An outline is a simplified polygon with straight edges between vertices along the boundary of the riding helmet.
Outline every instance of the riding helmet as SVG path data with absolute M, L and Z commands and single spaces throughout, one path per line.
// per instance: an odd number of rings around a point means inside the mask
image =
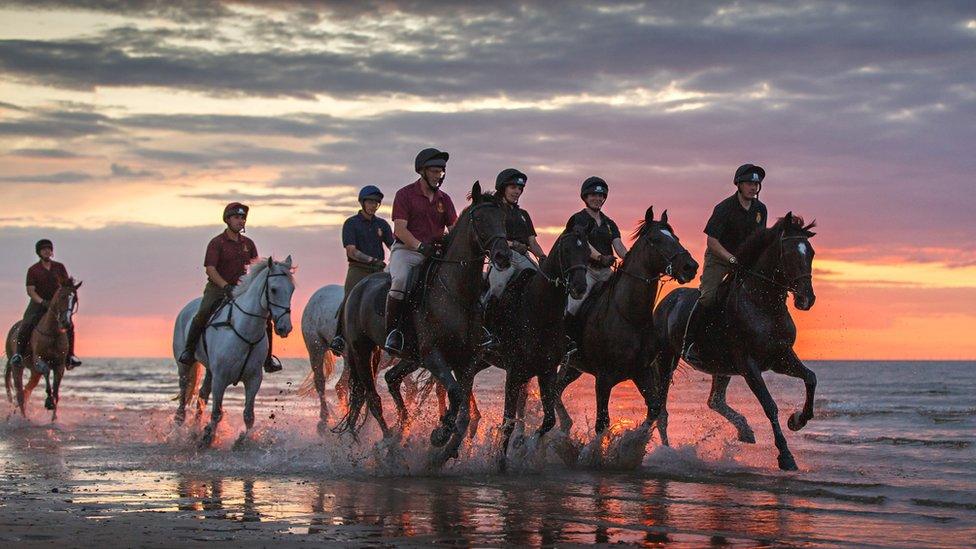
M 359 193 L 358 200 L 361 204 L 365 200 L 369 199 L 373 200 L 377 202 L 381 202 L 384 197 L 383 193 L 381 192 L 379 188 L 373 185 L 367 185 L 362 188 Z
M 763 168 L 759 166 L 747 163 L 742 165 L 736 170 L 734 178 L 734 184 L 738 184 L 742 182 L 750 182 L 761 183 L 765 176 L 765 172 Z
M 586 195 L 591 194 L 601 194 L 607 197 L 608 195 L 608 185 L 601 177 L 591 176 L 582 183 L 580 194 L 581 198 L 585 199 Z
M 247 214 L 248 216 L 249 207 L 241 203 L 237 202 L 232 202 L 225 207 L 223 214 L 223 221 L 226 222 L 228 218 L 234 215 L 242 215 L 246 220 Z
M 36 242 L 35 247 L 35 251 L 38 256 L 43 248 L 50 248 L 53 252 L 53 244 L 51 240 L 47 239 L 41 239 Z
M 449 154 L 446 152 L 442 152 L 435 148 L 428 148 L 419 152 L 415 159 L 415 172 L 422 173 L 424 168 L 433 167 L 446 167 L 446 164 L 449 158 Z
M 524 187 L 528 177 L 525 174 L 514 168 L 507 168 L 499 173 L 496 178 L 495 188 L 498 193 L 503 192 L 506 186 L 512 184 Z

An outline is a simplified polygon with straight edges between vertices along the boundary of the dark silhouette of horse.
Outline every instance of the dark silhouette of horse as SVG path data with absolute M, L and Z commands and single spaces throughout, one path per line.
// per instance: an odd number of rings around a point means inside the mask
M 559 237 L 553 245 L 549 255 L 541 262 L 539 271 L 526 270 L 513 279 L 496 304 L 488 309 L 488 324 L 500 342 L 499 351 L 489 359 L 492 364 L 506 370 L 504 420 L 500 464 L 503 471 L 506 467 L 506 454 L 519 412 L 518 408 L 524 406 L 524 387 L 532 377 L 537 377 L 540 389 L 544 418 L 537 431 L 540 435 L 549 431 L 555 424 L 555 383 L 558 364 L 566 353 L 564 320 L 568 293 L 578 299 L 587 289 L 586 268 L 590 255 L 590 249 L 583 228 L 577 227 Z
M 431 443 L 442 450 L 431 460 L 437 467 L 456 455 L 470 420 L 470 400 L 475 371 L 474 365 L 482 332 L 482 312 L 478 302 L 483 288 L 482 271 L 486 254 L 497 269 L 509 268 L 511 253 L 505 238 L 505 214 L 495 196 L 483 193 L 477 181 L 471 189 L 472 204 L 463 211 L 444 243 L 444 255 L 430 259 L 416 269 L 424 280 L 411 294 L 403 323 L 406 347 L 399 363 L 387 372 L 387 379 L 401 380 L 402 376 L 422 366 L 448 391 L 449 408 L 441 418 L 441 425 L 431 433 Z M 349 294 L 344 309 L 343 335 L 347 343 L 346 361 L 351 373 L 349 412 L 335 430 L 355 432 L 362 407 L 365 403 L 387 437 L 390 431 L 383 417 L 381 400 L 376 390 L 371 358 L 375 349 L 383 344 L 386 336 L 385 321 L 381 313 L 390 285 L 389 273 L 377 273 L 363 279 Z M 406 411 L 397 382 L 389 387 L 403 421 Z
M 795 308 L 808 311 L 816 301 L 811 281 L 814 250 L 809 241 L 814 223 L 806 226 L 790 212 L 772 227 L 756 233 L 745 242 L 736 254 L 742 269 L 726 281 L 724 307 L 711 313 L 696 344 L 700 346 L 702 363 L 691 365 L 696 369 L 713 376 L 708 405 L 736 426 L 739 441 L 754 443 L 755 437 L 745 418 L 726 403 L 726 390 L 732 375 L 743 376 L 772 424 L 780 469 L 795 470 L 797 466 L 779 424 L 777 407 L 762 378 L 762 372 L 768 370 L 802 379 L 806 387 L 806 399 L 803 409 L 792 414 L 787 423 L 791 430 L 798 431 L 812 418 L 816 375 L 802 364 L 792 348 L 796 338 L 796 328 L 786 305 L 787 293 L 793 293 Z M 664 405 L 672 376 L 680 355 L 688 319 L 699 296 L 698 289 L 682 288 L 669 293 L 655 310 L 655 326 L 661 352 L 657 360 Z M 666 406 L 657 422 L 663 443 L 667 444 L 667 412 Z
M 652 312 L 662 276 L 671 276 L 682 284 L 694 279 L 699 265 L 681 244 L 668 222 L 667 211 L 656 222 L 653 218 L 653 207 L 649 207 L 634 233 L 634 245 L 603 289 L 594 289 L 577 314 L 580 328 L 577 340 L 579 350 L 559 370 L 556 390 L 559 397 L 556 404 L 562 430 L 568 431 L 573 423 L 560 398 L 566 387 L 585 372 L 595 376 L 597 407 L 595 430 L 599 435 L 610 425 L 609 400 L 612 387 L 629 378 L 637 386 L 647 405 L 646 422 L 654 422 L 661 408 L 656 371 L 651 364 L 657 353 L 653 331 Z
M 74 279 L 70 278 L 62 283 L 51 300 L 48 308 L 31 335 L 29 351 L 19 366 L 11 366 L 9 359 L 15 353 L 17 333 L 21 322 L 15 323 L 8 333 L 6 341 L 6 352 L 8 360 L 5 371 L 5 383 L 8 399 L 11 399 L 11 380 L 16 390 L 17 406 L 26 418 L 26 402 L 43 375 L 45 381 L 47 396 L 45 403 L 45 408 L 52 411 L 52 421 L 57 420 L 57 408 L 60 386 L 67 364 L 69 350 L 68 331 L 73 326 L 73 316 L 77 308 L 77 291 L 83 283 L 74 284 Z M 31 376 L 25 388 L 23 384 L 23 373 L 25 369 L 30 370 Z M 52 371 L 54 375 L 53 383 L 51 379 Z

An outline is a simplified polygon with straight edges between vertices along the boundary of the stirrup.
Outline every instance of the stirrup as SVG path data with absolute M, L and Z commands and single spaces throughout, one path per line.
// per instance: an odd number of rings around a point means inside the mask
M 482 326 L 483 332 L 483 336 L 482 340 L 478 345 L 480 348 L 488 350 L 494 349 L 498 347 L 500 343 L 498 339 L 486 327 Z
M 177 361 L 184 366 L 191 366 L 196 363 L 195 353 L 191 350 L 185 349 L 181 354 Z
M 272 354 L 265 362 L 264 367 L 264 371 L 268 373 L 273 373 L 282 370 L 282 365 L 279 359 Z
M 82 365 L 82 361 L 73 355 L 68 358 L 66 366 L 66 370 L 71 370 L 76 367 Z
M 388 335 L 384 343 L 384 349 L 390 354 L 399 358 L 403 351 L 404 342 L 402 332 L 398 329 L 393 329 Z
M 14 355 L 10 357 L 10 362 L 11 366 L 18 366 L 22 364 L 23 360 L 23 356 L 19 353 L 15 353 Z
M 344 351 L 345 347 L 345 342 L 344 338 L 340 335 L 336 335 L 330 342 L 328 348 L 333 354 L 338 355 L 342 355 Z

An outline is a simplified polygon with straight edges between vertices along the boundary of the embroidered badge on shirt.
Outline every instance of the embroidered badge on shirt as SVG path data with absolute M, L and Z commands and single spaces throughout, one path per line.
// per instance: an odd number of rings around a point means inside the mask
M 376 228 L 376 233 L 378 238 L 382 239 L 383 235 L 382 233 L 382 229 L 379 227 Z
M 438 201 L 437 206 L 436 208 L 438 213 L 444 213 L 444 207 L 442 202 Z
M 756 214 L 756 223 L 760 223 L 761 221 L 761 214 L 762 213 L 758 212 Z

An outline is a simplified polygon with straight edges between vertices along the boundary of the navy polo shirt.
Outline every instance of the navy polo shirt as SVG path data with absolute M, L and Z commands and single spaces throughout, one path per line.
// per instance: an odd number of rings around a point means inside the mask
M 353 245 L 361 252 L 381 260 L 385 260 L 384 242 L 388 247 L 393 245 L 394 239 L 393 232 L 388 222 L 374 215 L 372 219 L 366 219 L 360 212 L 344 221 L 342 232 L 342 241 L 343 247 Z
M 757 199 L 751 201 L 749 209 L 744 209 L 739 202 L 735 194 L 716 205 L 704 231 L 707 235 L 717 239 L 724 248 L 731 253 L 737 253 L 742 244 L 756 231 L 766 228 L 767 222 L 767 207 Z

